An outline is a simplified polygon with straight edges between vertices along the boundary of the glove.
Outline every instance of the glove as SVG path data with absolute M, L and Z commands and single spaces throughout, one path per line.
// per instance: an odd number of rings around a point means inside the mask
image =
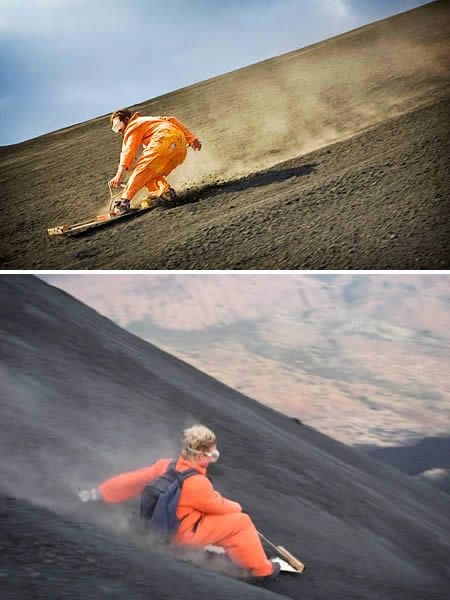
M 101 500 L 101 497 L 98 488 L 91 488 L 93 489 L 86 490 L 82 490 L 78 492 L 78 495 L 81 501 L 84 502 L 93 501 L 97 501 Z

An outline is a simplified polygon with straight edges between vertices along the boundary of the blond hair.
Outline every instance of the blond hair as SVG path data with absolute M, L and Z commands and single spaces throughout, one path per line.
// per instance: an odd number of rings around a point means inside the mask
M 196 456 L 200 452 L 207 452 L 216 442 L 216 435 L 209 429 L 202 425 L 195 425 L 184 430 L 184 436 L 182 446 L 182 451 L 181 453 L 184 458 L 188 458 Z

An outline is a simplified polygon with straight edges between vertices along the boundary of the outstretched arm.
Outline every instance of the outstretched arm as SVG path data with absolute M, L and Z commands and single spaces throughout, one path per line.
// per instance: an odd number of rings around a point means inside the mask
M 120 187 L 121 184 L 126 171 L 125 167 L 120 165 L 119 166 L 115 176 L 109 182 L 110 186 L 114 188 Z
M 125 501 L 140 494 L 148 483 L 165 472 L 169 460 L 165 459 L 161 459 L 149 467 L 142 468 L 134 471 L 124 473 L 107 480 L 102 483 L 96 488 L 79 492 L 79 496 L 82 501 L 97 500 L 102 500 L 107 503 L 117 503 Z
M 120 187 L 121 184 L 126 171 L 130 168 L 142 143 L 143 130 L 142 127 L 137 127 L 124 136 L 122 146 L 122 151 L 120 154 L 119 166 L 117 167 L 117 171 L 113 178 L 109 182 L 110 187 Z
M 125 134 L 123 142 L 119 165 L 116 174 L 108 183 L 114 188 L 119 187 L 127 170 L 129 170 L 134 160 L 138 150 L 142 142 L 143 134 L 142 127 L 138 127 L 128 134 Z
M 143 129 L 140 125 L 128 133 L 126 131 L 124 138 L 122 146 L 122 150 L 120 156 L 120 162 L 119 166 L 125 168 L 123 169 L 129 170 L 132 165 L 135 158 L 138 150 L 142 143 L 143 135 Z

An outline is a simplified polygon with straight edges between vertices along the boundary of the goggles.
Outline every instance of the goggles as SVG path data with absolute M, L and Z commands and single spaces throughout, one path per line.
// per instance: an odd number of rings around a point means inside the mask
M 220 456 L 220 452 L 216 449 L 211 452 L 201 451 L 196 450 L 190 447 L 187 447 L 191 452 L 199 454 L 203 454 L 213 459 L 214 463 L 215 461 L 216 463 Z

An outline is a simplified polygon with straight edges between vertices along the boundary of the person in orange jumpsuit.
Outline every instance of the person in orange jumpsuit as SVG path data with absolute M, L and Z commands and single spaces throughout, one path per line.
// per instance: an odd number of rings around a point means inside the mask
M 185 430 L 182 452 L 176 463 L 176 470 L 181 471 L 193 468 L 199 472 L 184 481 L 181 491 L 176 514 L 181 523 L 171 543 L 193 546 L 201 548 L 210 544 L 222 546 L 232 561 L 250 572 L 250 576 L 266 580 L 278 576 L 280 569 L 279 564 L 268 559 L 251 518 L 242 511 L 241 505 L 237 502 L 227 499 L 214 489 L 212 484 L 206 475 L 208 465 L 217 461 L 219 454 L 216 444 L 215 433 L 200 424 Z M 84 501 L 93 500 L 102 500 L 107 503 L 118 503 L 139 495 L 150 481 L 166 472 L 172 458 L 163 458 L 148 467 L 121 474 L 105 481 L 96 488 L 79 492 L 80 499 Z
M 133 114 L 127 109 L 121 109 L 112 113 L 110 118 L 113 132 L 123 135 L 122 149 L 118 168 L 115 176 L 108 182 L 112 188 L 120 187 L 126 171 L 130 169 L 142 144 L 144 149 L 136 162 L 117 206 L 121 212 L 127 212 L 130 208 L 130 202 L 137 192 L 145 186 L 152 197 L 166 201 L 172 201 L 177 196 L 165 178 L 176 167 L 185 160 L 188 146 L 200 151 L 202 145 L 199 139 L 184 125 L 175 117 L 143 117 L 137 112 Z

